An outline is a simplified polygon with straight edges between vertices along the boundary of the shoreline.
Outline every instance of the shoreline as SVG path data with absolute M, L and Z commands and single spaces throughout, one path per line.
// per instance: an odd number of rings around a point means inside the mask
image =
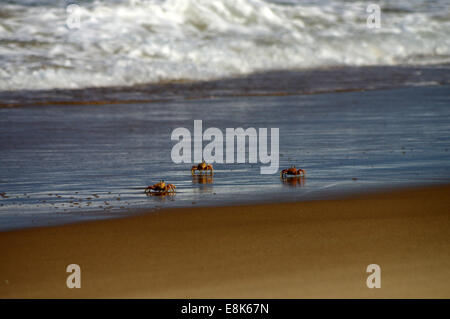
M 12 104 L 4 104 L 0 103 L 0 108 L 18 108 L 27 107 L 50 106 L 96 106 L 120 104 L 137 104 L 142 103 L 146 104 L 172 102 L 176 100 L 168 98 L 166 99 L 129 100 L 107 100 L 77 101 L 56 101 L 38 102 L 27 104 L 20 103 Z M 318 91 L 304 92 L 273 92 L 263 93 L 233 94 L 221 96 L 199 96 L 185 97 L 185 101 L 196 100 L 221 98 L 236 98 L 259 97 L 293 96 L 302 95 L 315 95 L 322 94 L 345 93 L 359 92 L 379 90 L 384 90 L 404 88 L 409 86 L 398 86 L 400 87 L 366 89 L 360 88 L 350 89 Z M 438 84 L 442 86 L 447 84 Z
M 450 260 L 450 221 L 448 208 L 450 203 L 450 185 L 357 196 L 354 198 L 241 206 L 168 209 L 132 217 L 20 230 L 0 233 L 0 249 L 3 253 L 3 261 L 0 265 L 0 298 L 125 298 L 340 298 L 449 298 Z M 365 268 L 372 263 L 380 264 L 382 271 L 382 289 L 368 289 L 365 284 L 366 277 Z M 65 284 L 68 275 L 65 271 L 66 266 L 73 263 L 79 264 L 82 271 L 82 289 L 68 289 Z
M 218 98 L 234 98 L 284 96 L 327 94 L 370 91 L 390 89 L 397 89 L 418 86 L 441 86 L 450 84 L 448 64 L 434 64 L 430 65 L 388 65 L 366 66 L 339 66 L 324 68 L 316 68 L 293 70 L 276 70 L 252 73 L 245 75 L 207 80 L 182 80 L 166 81 L 128 86 L 92 87 L 69 89 L 60 88 L 43 90 L 0 91 L 0 108 L 34 107 L 55 105 L 72 106 L 92 106 L 122 104 L 153 103 L 162 103 L 180 100 L 196 100 Z
M 240 200 L 236 202 L 230 201 L 221 201 L 217 202 L 211 201 L 198 203 L 194 206 L 186 204 L 182 206 L 165 206 L 134 208 L 130 208 L 125 210 L 117 209 L 113 211 L 109 210 L 86 210 L 61 213 L 56 213 L 59 220 L 55 220 L 55 213 L 50 211 L 46 213 L 41 213 L 21 215 L 9 215 L 4 219 L 11 218 L 13 223 L 18 223 L 22 225 L 18 227 L 4 228 L 0 228 L 0 233 L 20 231 L 29 229 L 53 227 L 66 226 L 77 224 L 81 224 L 105 220 L 109 220 L 129 218 L 172 210 L 176 211 L 185 209 L 208 208 L 210 209 L 221 208 L 244 207 L 256 205 L 297 204 L 309 202 L 314 202 L 340 200 L 349 200 L 389 194 L 393 193 L 409 191 L 416 191 L 424 189 L 450 186 L 449 182 L 445 183 L 412 184 L 395 186 L 380 185 L 373 187 L 364 186 L 361 188 L 327 191 L 324 195 L 319 192 L 296 199 L 290 198 L 266 198 L 264 195 L 252 200 Z M 22 221 L 22 220 L 33 219 L 31 223 Z

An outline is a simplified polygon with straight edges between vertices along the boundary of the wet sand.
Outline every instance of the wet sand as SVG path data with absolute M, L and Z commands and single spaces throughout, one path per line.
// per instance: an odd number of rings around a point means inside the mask
M 371 190 L 450 183 L 450 141 L 447 137 L 450 130 L 450 94 L 450 86 L 427 86 L 373 91 L 309 95 L 211 99 L 162 103 L 66 107 L 58 105 L 16 108 L 0 108 L 0 193 L 6 193 L 5 198 L 0 197 L 0 231 L 93 219 L 109 218 L 133 213 L 137 210 L 184 207 L 241 205 L 252 203 L 298 201 L 334 198 L 346 193 L 352 194 Z M 170 139 L 175 128 L 183 127 L 194 133 L 193 123 L 201 118 L 204 132 L 207 128 L 215 127 L 225 134 L 227 128 L 279 128 L 279 170 L 295 165 L 308 171 L 304 184 L 280 180 L 279 174 L 260 175 L 260 168 L 268 164 L 248 163 L 249 150 L 246 146 L 246 163 L 214 163 L 215 176 L 209 180 L 199 180 L 192 177 L 190 170 L 192 163 L 174 163 L 170 153 L 176 142 Z M 177 185 L 177 195 L 170 198 L 146 197 L 143 190 L 161 179 Z
M 141 297 L 186 298 L 247 297 L 256 298 L 339 297 L 450 298 L 450 185 L 367 195 L 338 200 L 239 206 L 168 209 L 155 213 L 120 219 L 89 222 L 62 226 L 38 228 L 0 233 L 0 250 L 2 254 L 0 265 L 0 297 L 64 297 Z M 81 265 L 81 289 L 66 289 L 66 266 L 73 263 Z M 380 264 L 381 272 L 381 289 L 367 289 L 366 284 L 366 266 L 373 263 Z

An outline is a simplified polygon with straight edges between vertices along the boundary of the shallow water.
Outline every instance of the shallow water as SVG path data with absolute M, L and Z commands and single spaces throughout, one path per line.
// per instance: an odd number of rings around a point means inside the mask
M 140 208 L 155 209 L 163 207 L 234 204 L 256 202 L 320 199 L 345 193 L 404 186 L 446 183 L 450 182 L 450 86 L 434 86 L 362 92 L 291 96 L 223 98 L 219 99 L 185 100 L 160 103 L 94 106 L 44 106 L 0 109 L 0 193 L 6 192 L 0 199 L 0 230 L 122 215 L 137 212 Z M 175 142 L 170 139 L 171 132 L 178 127 L 186 127 L 193 133 L 194 119 L 203 120 L 203 128 L 216 127 L 225 132 L 226 128 L 275 127 L 280 129 L 280 169 L 294 164 L 307 170 L 307 176 L 304 180 L 290 179 L 287 183 L 281 180 L 279 174 L 260 175 L 260 164 L 214 164 L 215 172 L 213 179 L 192 177 L 189 170 L 192 164 L 173 164 L 170 155 Z M 162 178 L 178 187 L 174 196 L 146 196 L 143 191 L 145 186 L 155 183 Z

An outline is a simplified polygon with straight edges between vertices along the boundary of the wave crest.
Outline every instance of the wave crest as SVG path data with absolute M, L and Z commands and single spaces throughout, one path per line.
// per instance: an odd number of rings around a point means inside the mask
M 450 62 L 450 18 L 444 12 L 450 12 L 450 3 L 443 1 L 430 7 L 425 0 L 382 2 L 382 29 L 368 29 L 366 25 L 368 1 L 304 1 L 220 0 L 128 0 L 79 2 L 80 28 L 68 29 L 66 22 L 68 15 L 65 6 L 54 6 L 44 1 L 37 5 L 23 0 L 0 6 L 0 90 L 71 88 L 132 85 L 144 83 L 177 80 L 204 80 L 270 70 L 296 69 L 348 65 L 378 65 L 423 64 Z

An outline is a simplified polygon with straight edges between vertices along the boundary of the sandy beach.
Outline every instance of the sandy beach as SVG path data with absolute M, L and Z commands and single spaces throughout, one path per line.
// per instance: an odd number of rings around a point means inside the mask
M 135 297 L 140 298 L 307 298 L 315 297 L 402 298 L 450 298 L 450 260 L 450 186 L 443 186 L 365 195 L 346 199 L 259 205 L 170 209 L 128 218 L 89 222 L 53 227 L 34 228 L 0 233 L 0 250 L 2 254 L 0 266 L 0 297 L 5 298 Z M 381 265 L 381 289 L 369 289 L 366 285 L 366 266 L 373 263 Z M 81 266 L 81 289 L 66 288 L 66 266 L 73 263 Z
M 0 256 L 0 298 L 290 298 L 450 298 L 450 36 L 450 2 L 446 0 L 351 1 L 253 0 L 143 0 L 87 1 L 9 0 L 0 4 Z M 371 265 L 381 268 L 381 287 L 372 289 L 368 285 Z M 81 268 L 81 288 L 69 287 L 70 267 Z M 165 185 L 177 191 L 167 195 Z M 162 193 L 145 193 L 146 188 Z

